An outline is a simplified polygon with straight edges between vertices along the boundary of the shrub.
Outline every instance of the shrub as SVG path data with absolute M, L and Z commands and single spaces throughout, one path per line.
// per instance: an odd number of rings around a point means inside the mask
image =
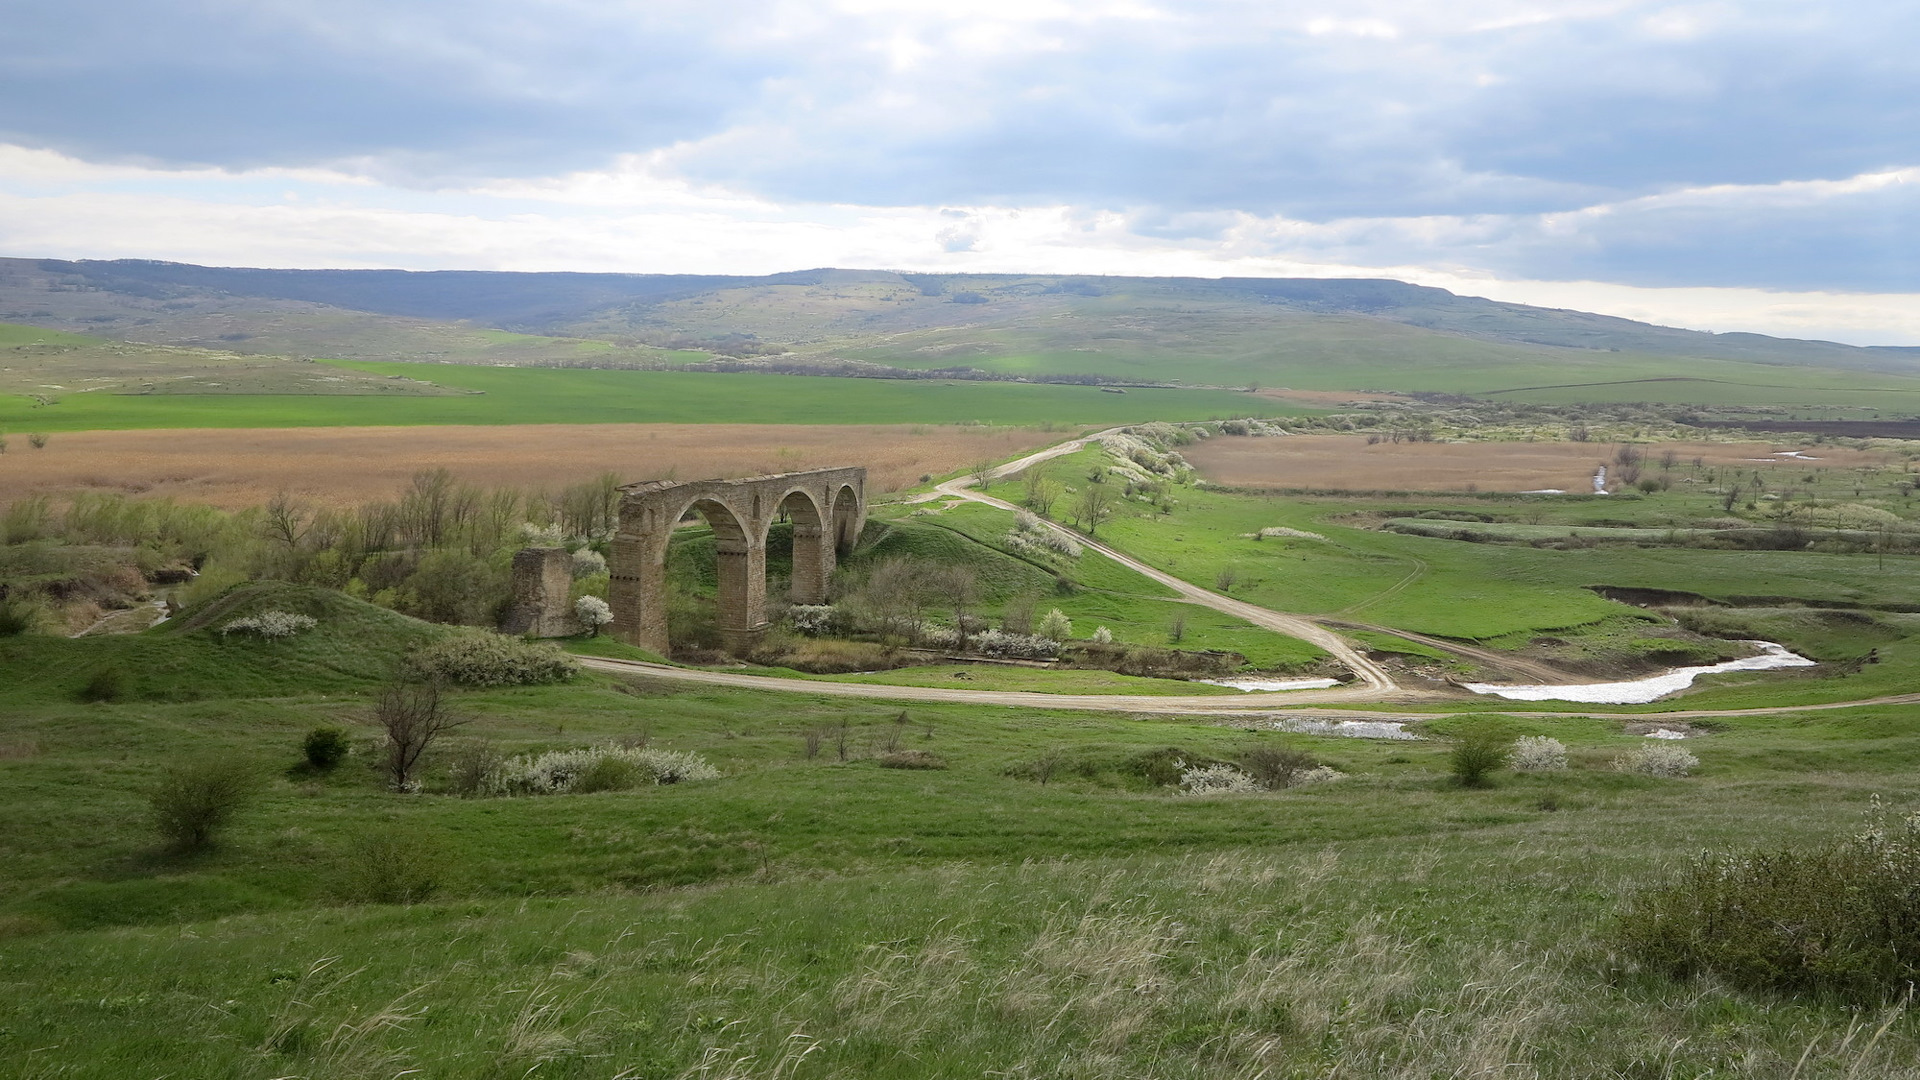
M 488 794 L 492 778 L 506 760 L 490 740 L 478 739 L 457 743 L 450 756 L 448 791 L 459 796 L 470 797 Z
M 176 765 L 165 772 L 148 797 L 154 827 L 176 851 L 192 851 L 207 847 L 251 797 L 255 782 L 251 771 L 245 764 L 220 757 Z
M 1862 1001 L 1885 1000 L 1920 976 L 1920 814 L 1887 826 L 1876 803 L 1865 832 L 1812 849 L 1701 856 L 1671 883 L 1640 892 L 1624 905 L 1612 935 L 1617 946 L 1645 967 L 1679 978 L 1711 972 L 1739 986 L 1765 990 L 1833 992 Z
M 399 826 L 390 824 L 386 831 L 363 834 L 353 842 L 342 860 L 338 882 L 338 891 L 343 899 L 352 903 L 383 904 L 412 904 L 426 900 L 443 885 L 446 859 L 441 846 L 419 835 L 399 831 Z
M 35 607 L 23 600 L 8 598 L 0 598 L 0 637 L 15 636 L 31 631 L 38 621 L 38 613 Z
M 940 770 L 948 767 L 944 760 L 929 751 L 913 749 L 889 751 L 878 758 L 878 764 L 883 768 L 918 770 Z
M 219 633 L 224 637 L 237 633 L 251 634 L 266 640 L 278 640 L 290 637 L 316 626 L 318 620 L 311 616 L 275 610 L 231 620 L 220 628 Z
M 665 785 L 686 781 L 716 779 L 722 774 L 699 755 L 689 752 L 623 747 L 613 743 L 600 746 L 556 751 L 509 759 L 493 771 L 484 788 L 488 793 L 499 795 L 560 794 L 619 789 L 645 784 Z
M 1262 790 L 1262 785 L 1248 774 L 1230 765 L 1218 764 L 1188 766 L 1179 762 L 1181 767 L 1180 784 L 1183 794 L 1200 795 L 1253 792 Z
M 1681 747 L 1668 744 L 1651 743 L 1636 747 L 1614 759 L 1613 768 L 1617 771 L 1657 777 L 1680 778 L 1688 776 L 1700 762 L 1695 755 Z
M 408 672 L 416 678 L 437 679 L 473 687 L 510 686 L 562 681 L 571 677 L 578 669 L 577 663 L 555 644 L 532 642 L 487 632 L 464 631 L 423 646 L 407 659 Z
M 589 629 L 594 636 L 598 635 L 602 627 L 614 620 L 609 604 L 598 596 L 584 595 L 575 600 L 574 613 L 577 621 Z
M 1040 622 L 1037 628 L 1038 635 L 1056 642 L 1067 641 L 1072 635 L 1072 624 L 1068 617 L 1056 607 L 1050 611 Z
M 80 689 L 77 695 L 80 701 L 90 703 L 104 703 L 118 701 L 126 696 L 126 687 L 124 678 L 117 669 L 104 668 L 96 671 Z
M 1509 741 L 1505 732 L 1499 725 L 1489 722 L 1467 724 L 1454 734 L 1452 747 L 1449 753 L 1449 769 L 1463 787 L 1479 787 L 1487 785 L 1490 774 L 1501 767 L 1506 761 Z
M 322 726 L 312 729 L 303 741 L 303 750 L 307 764 L 316 769 L 325 770 L 332 769 L 348 756 L 351 751 L 351 745 L 347 732 L 337 727 Z
M 1111 630 L 1107 627 L 1103 625 L 1096 628 L 1091 640 L 1098 644 L 1110 644 L 1113 639 Z
M 1565 746 L 1557 740 L 1547 736 L 1528 736 L 1516 740 L 1509 756 L 1509 764 L 1517 771 L 1560 771 L 1567 769 L 1567 754 Z
M 974 649 L 983 655 L 1018 659 L 1051 659 L 1059 654 L 1059 640 L 1043 635 L 1029 635 L 1010 633 L 1003 630 L 989 630 L 977 635 L 972 642 Z
M 810 637 L 831 633 L 840 628 L 841 622 L 838 611 L 833 605 L 824 604 L 820 605 L 793 605 L 788 610 L 788 618 L 795 630 Z
M 576 579 L 596 576 L 608 573 L 608 565 L 604 555 L 590 548 L 582 548 L 572 553 L 570 569 L 572 577 Z
M 1317 762 L 1307 753 L 1297 750 L 1273 747 L 1259 747 L 1246 752 L 1241 759 L 1241 767 L 1263 788 L 1271 790 L 1283 789 L 1299 782 L 1299 778 L 1317 767 Z

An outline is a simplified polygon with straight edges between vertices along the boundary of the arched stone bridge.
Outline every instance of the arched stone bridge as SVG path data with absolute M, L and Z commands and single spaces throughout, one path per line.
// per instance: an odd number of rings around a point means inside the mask
M 766 544 L 770 526 L 783 514 L 793 523 L 793 567 L 790 590 L 794 603 L 821 604 L 839 558 L 850 552 L 866 520 L 865 468 L 849 467 L 737 479 L 684 482 L 650 481 L 623 486 L 619 510 L 619 527 L 611 545 L 609 601 L 613 616 L 612 631 L 619 639 L 664 656 L 668 654 L 666 559 L 672 531 L 689 510 L 697 511 L 711 527 L 717 541 L 719 590 L 718 622 L 727 649 L 738 654 L 749 649 L 766 629 Z

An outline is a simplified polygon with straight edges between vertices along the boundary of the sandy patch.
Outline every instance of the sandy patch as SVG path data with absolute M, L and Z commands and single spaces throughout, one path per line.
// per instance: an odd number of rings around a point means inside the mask
M 1058 441 L 1062 435 L 1034 430 L 951 426 L 860 426 L 609 424 L 156 430 L 55 433 L 44 449 L 31 449 L 24 438 L 12 438 L 0 466 L 0 504 L 34 493 L 62 494 L 88 490 L 170 497 L 229 508 L 257 505 L 282 490 L 315 503 L 340 506 L 395 496 L 418 470 L 445 467 L 470 484 L 552 490 L 611 471 L 630 481 L 657 478 L 696 479 L 741 476 L 850 465 L 865 465 L 873 492 L 890 491 L 991 458 L 1001 459 Z
M 1555 489 L 1576 493 L 1590 492 L 1597 467 L 1610 463 L 1616 449 L 1613 444 L 1559 442 L 1395 443 L 1385 441 L 1369 446 L 1364 436 L 1308 435 L 1288 437 L 1216 437 L 1181 450 L 1207 480 L 1233 486 L 1352 490 L 1463 491 L 1473 484 L 1476 490 L 1513 492 Z M 1668 476 L 1678 484 L 1690 477 L 1705 481 L 1705 470 L 1730 466 L 1799 475 L 1815 469 L 1841 470 L 1887 464 L 1891 454 L 1798 443 L 1671 443 L 1642 444 L 1644 476 L 1660 476 L 1660 456 L 1670 449 L 1678 460 Z M 1776 451 L 1796 451 L 1800 456 L 1787 458 Z

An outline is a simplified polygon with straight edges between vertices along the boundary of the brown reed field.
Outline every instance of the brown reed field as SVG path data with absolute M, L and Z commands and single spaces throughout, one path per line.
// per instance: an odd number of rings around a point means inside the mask
M 0 506 L 36 494 L 64 495 L 85 491 L 163 496 L 235 510 L 260 504 L 282 491 L 317 505 L 344 506 L 396 496 L 415 472 L 446 467 L 468 482 L 488 487 L 558 488 L 612 472 L 626 479 L 731 477 L 854 464 L 868 467 L 872 491 L 894 491 L 927 475 L 943 475 L 988 458 L 1000 460 L 1065 437 L 1036 429 L 955 425 L 557 424 L 549 425 L 130 430 L 56 433 L 38 450 L 23 437 L 13 439 L 0 473 Z

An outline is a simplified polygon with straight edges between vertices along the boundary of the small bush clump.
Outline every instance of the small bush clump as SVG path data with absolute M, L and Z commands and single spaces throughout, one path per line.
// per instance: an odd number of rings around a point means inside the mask
M 844 620 L 835 606 L 828 604 L 814 605 L 793 605 L 788 608 L 789 621 L 796 631 L 809 636 L 815 636 L 832 633 L 844 629 Z
M 514 758 L 499 765 L 486 780 L 483 790 L 494 795 L 524 795 L 581 793 L 626 789 L 644 784 L 661 785 L 719 778 L 721 773 L 699 755 L 689 752 L 623 747 L 614 743 L 601 746 L 557 751 Z
M 314 769 L 325 770 L 332 769 L 351 753 L 351 743 L 347 732 L 341 728 L 323 726 L 312 729 L 305 738 L 302 745 L 306 763 Z
M 982 655 L 1019 659 L 1050 659 L 1056 657 L 1061 649 L 1058 640 L 1043 636 L 1012 633 L 1002 630 L 987 630 L 972 639 L 973 648 Z
M 1876 805 L 1865 832 L 1812 849 L 1701 856 L 1673 882 L 1639 893 L 1624 905 L 1612 936 L 1618 946 L 1641 965 L 1680 979 L 1708 972 L 1752 990 L 1832 992 L 1868 1003 L 1893 997 L 1920 977 L 1920 813 L 1889 825 Z
M 411 904 L 424 901 L 441 888 L 445 874 L 446 857 L 440 846 L 421 836 L 399 831 L 391 826 L 388 831 L 368 833 L 358 838 L 347 851 L 341 863 L 337 889 L 343 899 L 351 903 L 380 904 Z
M 1518 771 L 1534 772 L 1549 771 L 1563 771 L 1568 767 L 1566 747 L 1556 739 L 1545 736 L 1528 736 L 1516 739 L 1508 759 L 1511 767 Z
M 456 633 L 420 648 L 407 659 L 410 676 L 417 679 L 440 680 L 472 687 L 512 686 L 563 681 L 577 672 L 578 664 L 558 646 L 490 633 L 469 631 Z
M 1202 795 L 1255 792 L 1263 790 L 1263 786 L 1252 776 L 1231 765 L 1221 764 L 1186 766 L 1182 763 L 1180 782 L 1181 793 L 1189 795 Z
M 76 697 L 83 703 L 109 703 L 121 700 L 127 696 L 125 680 L 117 669 L 104 668 L 96 671 L 80 689 Z
M 876 761 L 883 768 L 915 770 L 940 770 L 948 767 L 945 761 L 929 751 L 914 749 L 906 749 L 883 753 Z
M 156 830 L 177 851 L 188 852 L 207 847 L 249 800 L 255 789 L 252 771 L 243 764 L 218 757 L 177 765 L 165 772 L 149 794 L 151 817 Z
M 1695 755 L 1681 747 L 1668 744 L 1647 744 L 1636 747 L 1617 757 L 1612 764 L 1615 771 L 1666 778 L 1680 778 L 1688 776 L 1700 763 Z
M 1297 782 L 1296 778 L 1316 768 L 1318 764 L 1311 755 L 1299 750 L 1274 747 L 1261 747 L 1247 751 L 1241 758 L 1241 766 L 1260 786 L 1269 790 L 1283 789 Z
M 1490 774 L 1505 765 L 1508 756 L 1509 738 L 1499 725 L 1491 722 L 1478 722 L 1465 725 L 1453 735 L 1453 744 L 1449 754 L 1449 769 L 1463 787 L 1481 787 L 1488 785 Z
M 220 628 L 219 632 L 223 638 L 237 633 L 250 634 L 265 640 L 278 640 L 287 638 L 317 626 L 317 619 L 311 616 L 274 610 L 229 621 Z

